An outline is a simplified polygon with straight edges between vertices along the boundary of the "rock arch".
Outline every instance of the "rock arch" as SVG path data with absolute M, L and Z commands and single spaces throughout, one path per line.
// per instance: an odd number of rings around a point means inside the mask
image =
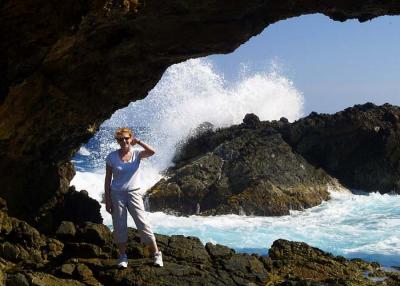
M 74 172 L 69 160 L 80 145 L 92 136 L 100 124 L 116 110 L 125 106 L 131 101 L 142 99 L 157 82 L 167 67 L 190 58 L 204 56 L 214 53 L 226 53 L 230 52 L 274 22 L 305 14 L 322 13 L 337 21 L 356 18 L 362 22 L 383 15 L 396 15 L 400 13 L 400 5 L 397 1 L 365 0 L 306 1 L 302 0 L 194 1 L 174 0 L 170 1 L 150 0 L 97 0 L 93 1 L 73 0 L 59 2 L 40 0 L 2 0 L 0 7 L 0 195 L 7 199 L 11 214 L 32 220 L 44 210 L 39 208 L 49 201 L 48 207 L 56 203 L 55 194 L 59 198 L 65 193 Z

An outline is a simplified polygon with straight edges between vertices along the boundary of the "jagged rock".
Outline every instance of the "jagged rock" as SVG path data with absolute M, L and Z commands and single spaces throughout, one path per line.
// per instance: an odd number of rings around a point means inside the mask
M 393 191 L 400 194 L 400 120 L 400 108 L 388 104 L 377 106 L 371 103 L 356 106 L 331 115 L 314 113 L 291 124 L 276 127 L 282 134 L 284 139 L 297 152 L 314 165 L 322 168 L 331 175 L 339 179 L 341 183 L 347 187 L 367 191 L 377 191 L 384 193 Z
M 103 252 L 102 248 L 94 244 L 86 243 L 66 243 L 64 247 L 65 248 L 64 255 L 69 258 L 72 257 L 95 258 L 93 257 L 106 258 L 110 258 L 109 254 Z
M 342 257 L 336 257 L 330 254 L 309 246 L 305 243 L 295 242 L 279 239 L 274 242 L 269 251 L 269 256 L 272 260 L 274 264 L 274 269 L 278 269 L 277 273 L 282 277 L 300 278 L 300 280 L 308 279 L 313 281 L 328 282 L 334 280 L 342 281 L 343 285 L 351 281 L 353 286 L 356 281 L 360 285 L 366 282 L 364 272 L 371 269 L 373 266 L 367 263 L 359 264 L 346 259 Z
M 243 120 L 243 124 L 247 127 L 251 128 L 255 128 L 259 127 L 261 123 L 259 117 L 256 115 L 252 113 L 250 114 L 246 114 Z
M 0 234 L 3 235 L 7 235 L 11 232 L 12 228 L 12 220 L 9 218 L 7 213 L 3 211 L 0 211 Z
M 8 239 L 13 241 L 14 243 L 18 243 L 28 247 L 32 247 L 37 249 L 45 245 L 46 243 L 45 239 L 41 237 L 39 231 L 34 228 L 24 221 L 21 221 L 17 219 L 13 218 L 12 221 L 12 229 L 10 233 L 8 233 Z
M 35 286 L 51 286 L 55 285 L 72 286 L 82 286 L 86 285 L 76 280 L 68 279 L 64 279 L 58 278 L 50 274 L 39 272 L 36 272 L 32 273 L 26 273 L 29 278 L 30 285 Z
M 72 277 L 72 276 L 75 270 L 76 266 L 76 265 L 71 263 L 67 263 L 62 265 L 59 271 L 62 275 L 64 275 L 68 277 Z
M 20 273 L 15 273 L 17 274 L 12 274 L 7 276 L 6 285 L 9 286 L 29 286 L 29 283 L 27 279 L 24 274 Z
M 195 237 L 185 237 L 181 235 L 174 235 L 169 238 L 168 243 L 168 247 L 162 247 L 164 253 L 166 257 L 173 257 L 173 261 L 187 261 L 194 264 L 208 264 L 210 260 L 209 254 L 208 254 L 203 245 L 199 239 Z
M 298 210 L 314 206 L 329 198 L 328 186 L 338 186 L 335 180 L 328 175 L 322 170 L 315 168 L 300 156 L 293 152 L 291 147 L 284 141 L 279 133 L 272 128 L 269 122 L 261 122 L 253 115 L 248 115 L 243 124 L 203 134 L 197 137 L 189 139 L 187 145 L 182 146 L 175 158 L 176 166 L 167 172 L 169 178 L 160 180 L 148 193 L 150 211 L 164 211 L 176 214 L 200 214 L 204 215 L 232 213 L 254 215 L 283 215 L 294 209 Z
M 94 199 L 88 196 L 88 192 L 84 190 L 78 191 L 72 186 L 61 196 L 56 199 L 49 201 L 47 205 L 43 206 L 39 212 L 42 214 L 35 223 L 43 233 L 53 233 L 60 225 L 62 221 L 69 221 L 77 225 L 87 222 L 102 223 L 102 218 L 100 212 L 100 204 Z
M 227 272 L 232 273 L 230 275 L 236 283 L 241 284 L 245 284 L 248 280 L 252 281 L 256 281 L 260 283 L 264 282 L 267 279 L 268 275 L 263 263 L 256 257 L 242 254 L 236 254 L 227 259 L 224 259 L 221 263 L 223 267 Z
M 42 250 L 42 254 L 46 260 L 50 260 L 55 258 L 62 254 L 64 247 L 64 243 L 56 239 L 52 238 L 47 238 L 47 243 L 45 248 L 43 249 Z
M 113 238 L 111 233 L 109 229 L 105 226 L 106 225 L 89 222 L 85 222 L 82 227 L 79 228 L 78 237 L 79 241 L 86 242 L 94 244 L 101 246 L 108 244 L 108 245 L 113 243 Z
M 57 237 L 58 237 L 64 240 L 71 240 L 75 237 L 76 231 L 76 229 L 74 223 L 69 221 L 62 221 L 56 232 Z
M 219 259 L 217 258 L 223 259 L 231 257 L 235 252 L 235 251 L 225 246 L 217 244 L 218 245 L 215 245 L 211 243 L 207 243 L 205 247 L 206 247 L 207 252 L 210 254 L 213 259 Z
M 13 262 L 17 262 L 21 260 L 26 259 L 29 257 L 28 253 L 23 249 L 21 249 L 18 245 L 14 245 L 7 241 L 0 244 L 0 256 L 5 259 Z
M 79 280 L 88 285 L 96 286 L 101 285 L 99 281 L 96 280 L 96 278 L 94 278 L 93 273 L 87 265 L 80 263 L 78 264 L 77 264 L 75 269 Z

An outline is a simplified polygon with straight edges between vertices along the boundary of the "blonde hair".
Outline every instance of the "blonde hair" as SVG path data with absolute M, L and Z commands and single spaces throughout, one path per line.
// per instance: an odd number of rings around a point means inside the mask
M 116 139 L 117 137 L 122 135 L 124 133 L 128 133 L 131 138 L 132 138 L 134 134 L 132 130 L 130 128 L 124 127 L 123 128 L 119 128 L 115 131 L 115 135 Z

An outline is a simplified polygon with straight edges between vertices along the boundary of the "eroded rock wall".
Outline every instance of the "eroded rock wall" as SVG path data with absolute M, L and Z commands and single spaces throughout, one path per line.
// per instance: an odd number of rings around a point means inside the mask
M 73 168 L 68 162 L 78 147 L 92 136 L 100 124 L 116 110 L 127 105 L 131 101 L 144 98 L 149 90 L 154 86 L 169 65 L 191 58 L 216 53 L 230 52 L 269 25 L 277 21 L 304 14 L 323 13 L 336 20 L 356 18 L 362 21 L 381 15 L 394 15 L 400 13 L 400 2 L 372 0 L 334 1 L 262 1 L 258 0 L 242 1 L 146 1 L 140 0 L 78 1 L 74 0 L 59 2 L 39 0 L 2 0 L 0 6 L 0 192 L 8 201 L 11 214 L 26 218 L 32 221 L 39 216 L 41 206 L 66 192 L 69 180 L 73 177 Z

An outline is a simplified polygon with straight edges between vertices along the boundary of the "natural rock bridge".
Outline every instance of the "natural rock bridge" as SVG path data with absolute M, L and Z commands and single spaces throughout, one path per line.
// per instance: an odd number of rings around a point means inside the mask
M 280 20 L 307 14 L 322 13 L 334 20 L 358 19 L 362 22 L 383 15 L 396 15 L 400 13 L 400 2 L 376 0 L 334 0 L 330 1 L 282 0 L 210 1 L 111 0 L 107 1 L 70 0 L 66 1 L 23 0 L 1 0 L 0 6 L 0 195 L 7 200 L 10 213 L 33 222 L 45 208 L 41 208 L 46 202 L 49 209 L 61 200 L 74 173 L 73 166 L 69 161 L 74 152 L 96 132 L 98 126 L 116 110 L 125 106 L 130 102 L 144 98 L 160 78 L 168 66 L 188 59 L 216 53 L 229 53 L 268 26 Z

